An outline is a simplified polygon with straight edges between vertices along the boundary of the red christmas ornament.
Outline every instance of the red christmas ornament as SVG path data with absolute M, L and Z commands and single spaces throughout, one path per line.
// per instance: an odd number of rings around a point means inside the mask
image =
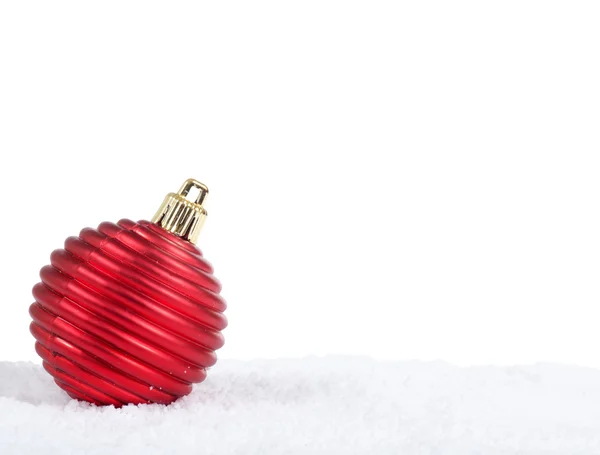
M 51 253 L 51 264 L 42 268 L 40 274 L 42 282 L 35 285 L 33 291 L 35 301 L 29 309 L 33 320 L 30 329 L 36 340 L 35 348 L 43 360 L 43 366 L 54 378 L 55 382 L 73 398 L 101 405 L 116 405 L 147 403 L 170 403 L 191 392 L 193 383 L 202 382 L 206 376 L 206 369 L 216 363 L 215 351 L 223 346 L 224 341 L 221 331 L 226 327 L 225 302 L 219 295 L 222 286 L 213 275 L 213 269 L 194 244 L 207 213 L 202 205 L 209 188 L 191 178 L 185 182 L 178 193 L 169 193 L 151 222 L 122 220 L 117 223 L 103 222 L 96 229 L 84 228 L 78 237 L 68 237 L 63 248 Z M 199 196 L 192 201 L 188 198 L 191 189 L 199 190 Z

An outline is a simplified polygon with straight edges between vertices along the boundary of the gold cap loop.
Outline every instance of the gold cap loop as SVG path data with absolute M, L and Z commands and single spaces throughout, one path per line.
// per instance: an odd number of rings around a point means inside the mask
M 152 222 L 173 233 L 178 236 L 195 244 L 207 215 L 207 212 L 202 205 L 209 192 L 207 186 L 196 180 L 192 179 L 188 179 L 183 184 L 177 193 L 169 193 L 152 219 Z M 198 195 L 192 200 L 188 199 L 191 189 L 199 190 Z

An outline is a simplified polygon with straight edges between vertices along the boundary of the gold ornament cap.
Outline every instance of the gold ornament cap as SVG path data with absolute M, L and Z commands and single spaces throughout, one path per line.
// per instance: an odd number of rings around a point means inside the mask
M 196 243 L 201 229 L 207 216 L 207 212 L 202 205 L 209 191 L 206 185 L 194 179 L 188 179 L 183 184 L 177 193 L 169 193 L 152 219 L 152 222 L 160 226 L 166 230 L 194 244 Z M 199 190 L 198 196 L 193 200 L 188 199 L 188 195 L 193 188 Z

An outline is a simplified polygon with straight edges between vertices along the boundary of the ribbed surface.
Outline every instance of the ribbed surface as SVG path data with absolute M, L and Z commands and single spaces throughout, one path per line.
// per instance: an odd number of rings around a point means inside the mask
M 44 367 L 71 397 L 97 404 L 119 406 L 129 403 L 170 403 L 191 391 L 192 384 L 204 381 L 207 369 L 216 362 L 215 350 L 223 346 L 222 330 L 226 327 L 225 302 L 219 295 L 221 285 L 212 275 L 213 270 L 198 248 L 148 221 L 121 220 L 118 224 L 102 223 L 97 230 L 87 228 L 81 231 L 80 236 L 67 238 L 64 248 L 51 253 L 51 265 L 43 267 L 40 273 L 42 281 L 32 288 L 36 302 L 29 307 L 33 321 L 30 328 L 36 340 L 36 350 L 43 360 Z

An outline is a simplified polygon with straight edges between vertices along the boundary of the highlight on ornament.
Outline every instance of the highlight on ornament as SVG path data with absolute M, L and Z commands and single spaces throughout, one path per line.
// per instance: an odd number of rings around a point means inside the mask
M 52 252 L 49 264 L 40 270 L 41 282 L 33 287 L 34 302 L 29 309 L 33 321 L 29 328 L 36 340 L 35 349 L 43 360 L 43 366 L 57 384 L 72 398 L 100 405 L 122 406 L 127 404 L 156 403 L 168 404 L 191 392 L 193 384 L 203 382 L 208 370 L 217 360 L 215 352 L 225 344 L 221 331 L 228 325 L 224 313 L 227 304 L 220 295 L 221 284 L 213 275 L 213 268 L 195 244 L 207 215 L 204 205 L 209 190 L 205 185 L 193 179 L 187 179 L 178 192 L 168 194 L 151 221 L 122 219 L 116 223 L 102 222 L 97 229 L 85 228 L 76 236 L 67 238 L 63 248 Z

